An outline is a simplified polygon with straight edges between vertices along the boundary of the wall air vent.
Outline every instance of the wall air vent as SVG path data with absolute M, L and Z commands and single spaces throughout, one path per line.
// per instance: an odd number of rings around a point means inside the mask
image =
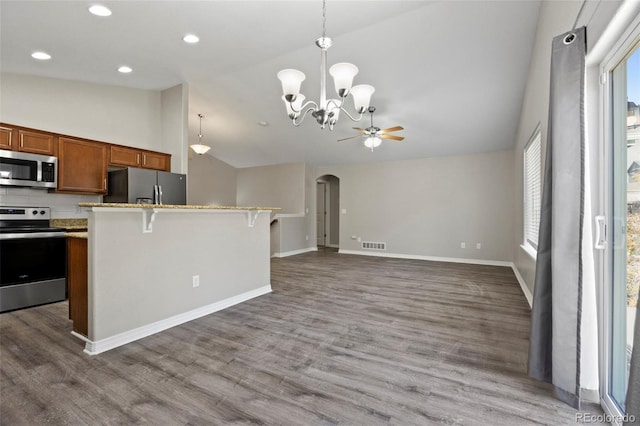
M 362 241 L 362 247 L 363 249 L 382 250 L 386 250 L 386 243 L 384 242 L 376 242 Z

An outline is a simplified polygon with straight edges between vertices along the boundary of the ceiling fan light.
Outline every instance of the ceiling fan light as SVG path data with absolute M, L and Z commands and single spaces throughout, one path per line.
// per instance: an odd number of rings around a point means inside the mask
M 302 81 L 306 78 L 303 72 L 293 69 L 285 69 L 278 72 L 277 77 L 281 81 L 284 96 L 287 101 L 293 101 L 299 94 Z
M 284 96 L 281 97 L 285 105 L 287 111 L 287 115 L 291 118 L 297 118 L 300 114 L 303 103 L 306 97 L 302 94 L 298 94 L 292 102 L 288 102 Z
M 361 84 L 352 87 L 350 93 L 352 94 L 356 111 L 361 114 L 365 112 L 369 106 L 372 94 L 375 92 L 375 88 L 371 85 Z
M 190 145 L 191 149 L 199 155 L 202 155 L 209 151 L 211 147 L 208 146 L 203 144 L 192 144 L 194 145 Z
M 333 78 L 336 92 L 340 98 L 346 97 L 351 89 L 355 75 L 358 73 L 358 68 L 354 65 L 350 63 L 337 63 L 330 67 L 329 72 Z
M 379 146 L 380 146 L 382 140 L 378 137 L 367 137 L 364 142 L 364 146 L 373 150 L 375 148 Z

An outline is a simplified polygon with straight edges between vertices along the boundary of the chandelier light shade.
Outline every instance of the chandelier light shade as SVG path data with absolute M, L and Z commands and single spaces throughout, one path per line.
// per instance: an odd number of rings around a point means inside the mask
M 199 127 L 198 142 L 199 143 L 190 145 L 191 149 L 199 155 L 203 155 L 204 154 L 211 149 L 211 147 L 202 143 L 202 118 L 205 117 L 201 114 L 198 114 L 199 120 L 200 120 Z
M 301 86 L 306 77 L 303 72 L 293 69 L 285 69 L 278 72 L 277 77 L 281 81 L 283 93 L 282 99 L 285 103 L 287 114 L 294 126 L 299 126 L 309 112 L 323 129 L 327 126 L 332 130 L 342 110 L 352 121 L 359 121 L 368 109 L 371 97 L 375 90 L 373 86 L 367 85 L 352 86 L 354 78 L 358 74 L 358 69 L 355 65 L 348 63 L 337 63 L 330 67 L 329 72 L 334 81 L 335 91 L 339 99 L 327 99 L 326 88 L 327 60 L 327 51 L 332 44 L 332 40 L 325 35 L 326 25 L 326 0 L 323 0 L 323 29 L 322 36 L 316 40 L 316 44 L 321 50 L 320 81 L 320 98 L 318 102 L 312 101 L 303 102 L 306 98 L 301 92 Z M 350 93 L 353 98 L 356 116 L 351 115 L 345 108 L 345 101 Z

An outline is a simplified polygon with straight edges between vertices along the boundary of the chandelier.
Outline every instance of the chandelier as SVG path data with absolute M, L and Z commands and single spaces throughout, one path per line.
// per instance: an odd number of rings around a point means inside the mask
M 311 101 L 304 102 L 306 98 L 300 91 L 301 84 L 305 77 L 303 72 L 293 69 L 283 69 L 276 75 L 282 84 L 283 94 L 282 99 L 285 104 L 287 113 L 294 126 L 299 126 L 309 112 L 315 118 L 322 129 L 328 125 L 331 131 L 339 117 L 341 110 L 353 121 L 359 121 L 367 110 L 371 97 L 375 90 L 373 86 L 364 84 L 352 86 L 354 77 L 358 73 L 358 69 L 355 65 L 348 63 L 338 63 L 330 67 L 329 73 L 333 77 L 337 99 L 327 99 L 326 90 L 326 75 L 327 51 L 332 44 L 332 40 L 326 36 L 326 0 L 323 0 L 323 12 L 322 37 L 318 38 L 315 43 L 321 50 L 320 81 L 320 98 L 318 103 Z M 352 96 L 357 117 L 352 116 L 344 107 L 345 101 L 349 94 Z
M 200 121 L 198 138 L 198 142 L 199 143 L 190 145 L 190 146 L 198 155 L 202 155 L 206 153 L 206 152 L 210 150 L 210 146 L 202 144 L 202 118 L 205 117 L 201 114 L 198 114 L 199 119 Z

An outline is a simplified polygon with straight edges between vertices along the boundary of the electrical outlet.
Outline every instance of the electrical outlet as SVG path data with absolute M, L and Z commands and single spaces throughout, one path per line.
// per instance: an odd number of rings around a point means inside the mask
M 309 236 L 307 234 L 306 239 L 307 242 L 309 240 Z
M 465 247 L 466 249 L 466 244 L 465 242 L 461 242 L 460 247 L 464 249 Z
M 360 237 L 358 237 L 357 240 L 359 242 L 361 242 L 362 241 Z
M 357 238 L 357 236 L 353 235 L 351 237 L 352 240 L 356 240 Z
M 476 249 L 481 249 L 481 243 L 477 243 L 476 245 Z
M 199 275 L 194 275 L 192 278 L 192 282 L 193 288 L 199 287 Z
M 347 209 L 341 209 L 341 214 L 347 214 Z

